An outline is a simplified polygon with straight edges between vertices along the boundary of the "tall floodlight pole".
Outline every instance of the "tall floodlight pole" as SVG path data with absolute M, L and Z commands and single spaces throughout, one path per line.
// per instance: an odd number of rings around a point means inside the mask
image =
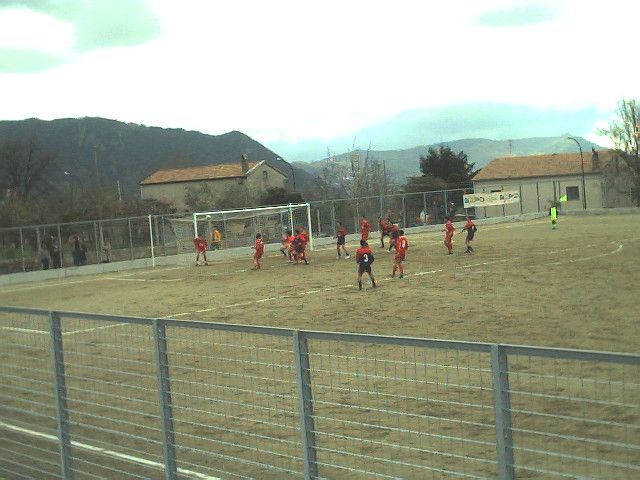
M 574 141 L 578 145 L 580 153 L 581 163 L 581 169 L 583 200 L 583 209 L 586 210 L 587 208 L 586 196 L 585 179 L 584 162 L 583 153 L 580 142 L 572 136 L 568 136 L 567 138 Z

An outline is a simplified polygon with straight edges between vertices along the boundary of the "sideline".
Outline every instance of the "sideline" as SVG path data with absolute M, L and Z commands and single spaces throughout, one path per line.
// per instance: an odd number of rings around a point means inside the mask
M 159 469 L 165 471 L 165 466 L 161 463 L 117 452 L 100 447 L 98 447 L 72 440 L 70 443 L 74 447 L 100 454 L 150 467 Z M 51 435 L 17 426 L 0 422 L 0 428 L 50 441 L 59 443 L 58 436 Z M 195 478 L 206 480 L 223 480 L 219 477 L 214 477 L 190 470 L 186 469 L 178 468 L 177 472 Z

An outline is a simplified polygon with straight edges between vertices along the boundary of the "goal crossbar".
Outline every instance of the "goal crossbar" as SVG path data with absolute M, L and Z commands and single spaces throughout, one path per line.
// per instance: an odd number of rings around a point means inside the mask
M 235 220 L 254 218 L 261 217 L 271 214 L 287 214 L 289 227 L 292 231 L 300 224 L 306 224 L 305 227 L 309 234 L 309 248 L 313 250 L 313 241 L 310 203 L 300 203 L 298 204 L 287 204 L 271 206 L 250 208 L 221 210 L 216 210 L 205 212 L 197 212 L 193 213 L 193 225 L 194 237 L 198 236 L 198 222 L 203 220 L 212 221 Z M 300 210 L 304 210 L 306 214 L 303 222 L 296 223 L 294 219 L 294 211 L 301 213 Z

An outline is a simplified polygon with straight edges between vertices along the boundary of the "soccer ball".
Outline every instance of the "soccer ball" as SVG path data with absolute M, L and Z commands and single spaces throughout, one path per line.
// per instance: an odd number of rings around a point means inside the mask
M 210 219 L 212 217 L 210 215 L 206 215 L 205 217 L 206 219 Z

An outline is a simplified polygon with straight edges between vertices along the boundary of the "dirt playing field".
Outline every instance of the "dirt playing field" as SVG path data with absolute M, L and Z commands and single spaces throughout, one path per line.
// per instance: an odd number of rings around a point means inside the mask
M 109 314 L 273 326 L 300 329 L 392 335 L 637 353 L 639 336 L 638 307 L 640 215 L 561 216 L 558 231 L 546 220 L 480 226 L 473 244 L 476 254 L 464 254 L 464 235 L 455 235 L 455 255 L 447 255 L 439 231 L 410 235 L 405 278 L 390 279 L 393 255 L 381 248 L 375 235 L 370 241 L 377 258 L 372 268 L 380 286 L 358 291 L 354 259 L 335 259 L 335 247 L 321 247 L 310 253 L 310 265 L 291 264 L 280 254 L 267 254 L 261 271 L 252 271 L 251 254 L 201 267 L 162 267 L 9 286 L 0 289 L 0 305 Z M 350 452 L 369 455 L 365 468 L 402 478 L 451 478 L 450 469 L 496 478 L 491 378 L 488 355 L 377 345 L 342 344 L 314 339 L 312 362 L 316 426 L 324 476 L 328 478 L 368 478 Z M 291 339 L 173 328 L 170 334 L 172 385 L 175 418 L 181 462 L 210 475 L 226 472 L 221 478 L 287 478 L 285 470 L 300 471 L 297 393 L 291 367 L 294 363 Z M 510 362 L 513 418 L 519 428 L 517 443 L 531 448 L 517 453 L 518 464 L 591 476 L 582 463 L 561 455 L 551 462 L 535 450 L 574 455 L 579 444 L 580 456 L 598 461 L 636 463 L 625 448 L 610 449 L 611 442 L 637 444 L 636 417 L 625 407 L 633 391 L 625 391 L 625 370 L 523 357 Z M 65 316 L 66 370 L 75 439 L 161 462 L 150 330 L 133 324 L 110 329 Z M 42 370 L 38 385 L 47 385 L 49 348 L 44 333 L 47 329 L 45 317 L 17 323 L 4 331 L 6 380 L 21 391 L 40 389 L 29 378 Z M 2 421 L 34 428 L 30 415 L 38 410 L 52 420 L 44 392 L 42 402 L 25 411 L 20 396 L 5 401 Z M 121 461 L 113 451 L 101 466 L 147 478 L 148 470 Z M 55 432 L 54 422 L 27 433 L 11 430 L 17 440 L 26 446 L 41 429 Z M 571 417 L 576 393 L 592 399 L 579 403 L 584 423 Z M 81 468 L 90 473 L 97 461 L 79 447 L 75 455 L 89 459 Z M 549 478 L 522 469 L 518 478 Z M 347 248 L 355 254 L 356 236 L 349 236 Z M 578 441 L 581 435 L 599 440 L 586 445 Z M 282 468 L 272 472 L 248 461 Z M 239 467 L 224 460 L 232 457 L 243 459 Z M 393 461 L 408 459 L 415 469 Z M 352 472 L 332 466 L 352 464 Z M 212 461 L 212 451 L 225 457 Z
M 207 267 L 164 267 L 11 286 L 0 289 L 0 305 L 152 317 L 161 317 L 330 331 L 396 335 L 637 353 L 640 326 L 637 320 L 640 252 L 640 216 L 634 215 L 561 216 L 558 230 L 552 230 L 547 219 L 480 227 L 474 241 L 475 255 L 464 254 L 464 236 L 455 234 L 454 255 L 446 255 L 441 232 L 407 235 L 411 246 L 407 255 L 405 279 L 390 279 L 393 255 L 381 248 L 375 231 L 370 243 L 377 257 L 372 269 L 379 283 L 378 289 L 357 290 L 354 258 L 336 260 L 334 247 L 322 247 L 310 253 L 310 265 L 292 265 L 281 254 L 267 254 L 261 271 L 251 271 L 251 248 L 246 257 L 217 262 Z M 350 235 L 346 246 L 354 253 L 358 237 Z

